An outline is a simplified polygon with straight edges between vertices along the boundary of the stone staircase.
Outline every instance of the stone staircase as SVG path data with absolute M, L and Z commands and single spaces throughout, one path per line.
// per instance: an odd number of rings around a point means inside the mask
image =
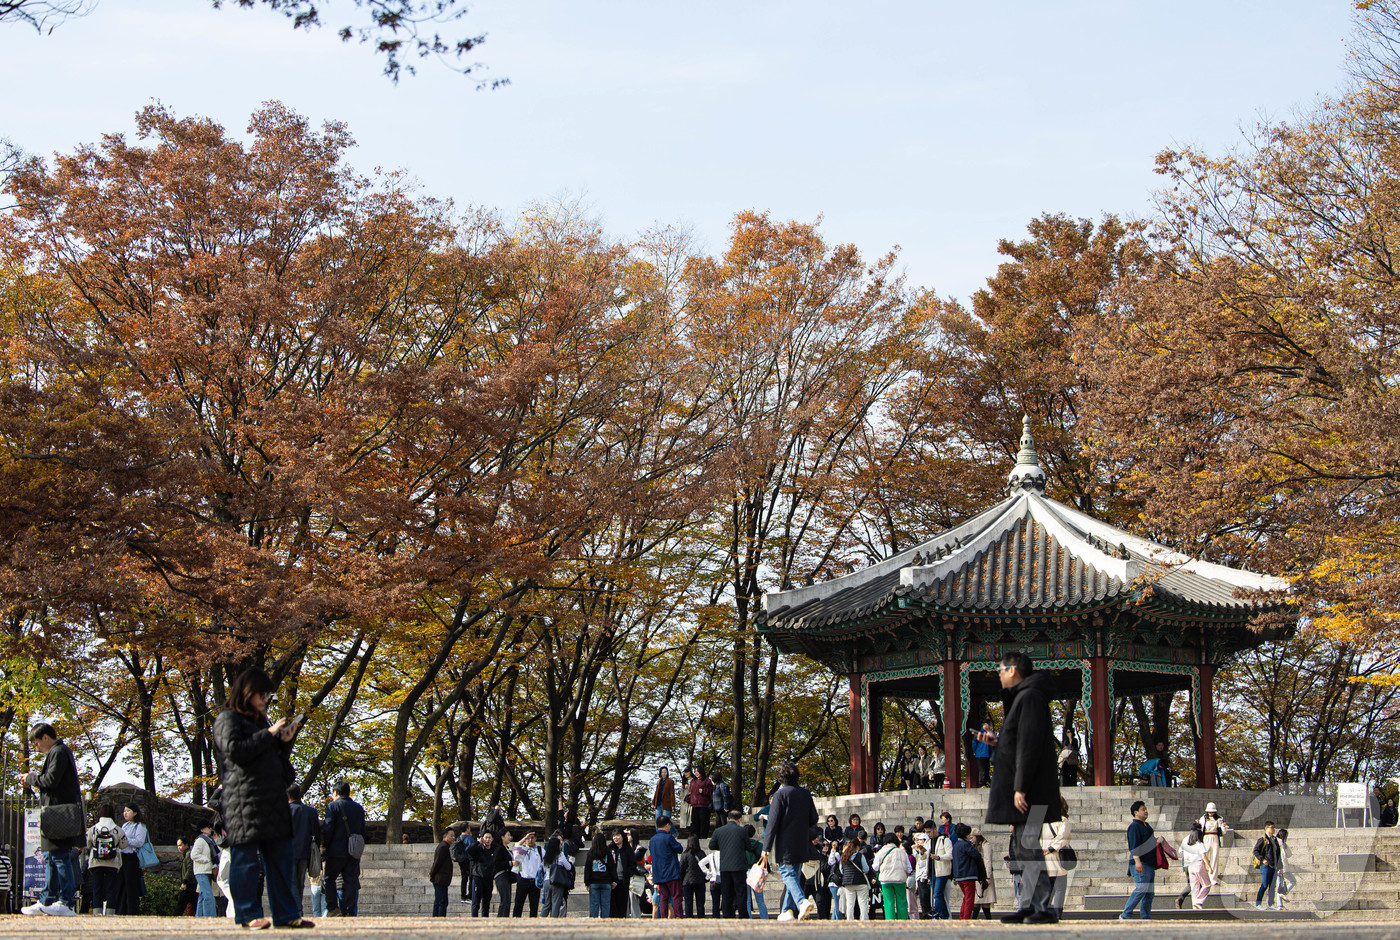
M 1192 913 L 1188 899 L 1183 917 L 1280 917 L 1277 912 L 1260 913 L 1252 908 L 1260 877 L 1250 864 L 1252 848 L 1267 819 L 1289 830 L 1289 868 L 1297 882 L 1284 900 L 1284 917 L 1336 917 L 1351 920 L 1392 919 L 1400 909 L 1400 829 L 1335 828 L 1335 808 L 1315 797 L 1252 792 L 1135 787 L 1078 788 L 1065 790 L 1079 865 L 1071 874 L 1066 896 L 1066 916 L 1116 917 L 1131 890 L 1125 836 L 1131 803 L 1139 798 L 1148 803 L 1152 828 L 1177 846 L 1208 801 L 1217 803 L 1221 816 L 1239 832 L 1221 848 L 1219 867 L 1221 878 L 1205 911 Z M 891 829 L 897 822 L 908 826 L 916 815 L 931 817 L 930 804 L 983 831 L 999 859 L 1007 853 L 1008 829 L 980 823 L 985 814 L 986 790 L 947 790 L 939 791 L 907 791 L 828 798 L 817 802 L 820 814 L 835 813 L 843 825 L 851 812 L 859 813 L 868 831 L 878 819 Z M 1175 897 L 1189 883 L 1179 866 L 1158 872 L 1154 916 L 1176 915 Z M 1003 863 L 993 872 L 1000 908 L 1011 908 L 1014 887 Z
M 1192 919 L 1229 918 L 1330 918 L 1352 920 L 1394 919 L 1400 911 L 1400 829 L 1334 828 L 1335 809 L 1315 797 L 1253 792 L 1135 787 L 1076 788 L 1065 791 L 1080 865 L 1070 875 L 1066 903 L 1066 917 L 1115 919 L 1132 887 L 1127 868 L 1125 835 L 1131 802 L 1141 798 L 1149 804 L 1153 829 L 1178 845 L 1207 802 L 1216 802 L 1223 818 L 1240 833 L 1221 848 L 1220 879 L 1204 912 L 1177 911 L 1174 898 L 1188 883 L 1179 866 L 1158 873 L 1154 917 Z M 947 789 L 830 797 L 817 800 L 819 814 L 835 813 L 844 826 L 850 813 L 859 812 L 868 831 L 876 821 L 908 826 L 916 816 L 931 817 L 930 804 L 982 830 L 993 846 L 996 860 L 1007 854 L 1007 829 L 983 824 L 987 791 Z M 435 845 L 421 843 L 395 846 L 369 845 L 362 861 L 361 914 L 429 916 L 434 895 L 427 877 Z M 1290 866 L 1297 885 L 1286 897 L 1284 913 L 1253 911 L 1258 874 L 1249 864 L 1252 847 L 1267 819 L 1289 830 Z M 1012 880 L 1003 863 L 993 865 L 999 910 L 1010 910 L 1014 898 Z M 450 890 L 449 918 L 467 916 L 471 907 L 461 902 L 458 874 Z M 587 893 L 580 884 L 569 898 L 569 917 L 587 916 Z M 774 877 L 765 893 L 771 915 L 777 916 L 782 888 Z

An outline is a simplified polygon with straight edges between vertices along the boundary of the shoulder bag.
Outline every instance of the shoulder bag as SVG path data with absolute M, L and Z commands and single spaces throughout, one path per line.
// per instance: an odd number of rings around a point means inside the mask
M 64 803 L 46 806 L 40 809 L 40 829 L 43 836 L 51 842 L 76 839 L 86 834 L 82 804 L 72 804 Z
M 145 841 L 137 851 L 137 859 L 139 867 L 144 871 L 152 871 L 160 868 L 160 862 L 151 841 L 149 830 L 147 828 L 147 836 Z
M 1057 851 L 1058 860 L 1061 867 L 1067 872 L 1075 869 L 1078 860 L 1076 851 L 1071 844 L 1067 843 Z M 1065 823 L 1060 822 L 1061 832 Z M 1060 832 L 1056 832 L 1054 836 L 1059 837 Z
M 348 826 L 348 818 L 342 806 L 340 813 L 342 824 L 347 836 L 347 853 L 349 857 L 359 860 L 365 851 L 365 840 L 363 835 L 351 833 Z

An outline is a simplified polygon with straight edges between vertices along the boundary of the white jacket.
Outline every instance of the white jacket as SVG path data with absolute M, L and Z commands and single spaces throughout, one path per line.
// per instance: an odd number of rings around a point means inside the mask
M 934 860 L 934 877 L 950 877 L 952 873 L 953 845 L 953 840 L 946 835 L 939 835 L 934 844 L 932 856 Z
M 882 884 L 898 884 L 906 881 L 910 872 L 909 859 L 901 844 L 883 846 L 877 853 L 874 860 Z
M 1041 832 L 1040 843 L 1042 851 L 1049 850 L 1054 854 L 1044 856 L 1047 875 L 1052 878 L 1064 876 L 1067 872 L 1060 863 L 1058 852 L 1070 844 L 1071 832 L 1071 824 L 1067 819 L 1052 823 L 1043 823 Z
M 190 850 L 192 865 L 192 870 L 195 875 L 205 874 L 210 875 L 214 874 L 215 865 L 214 854 L 210 847 L 209 840 L 202 834 L 195 838 Z

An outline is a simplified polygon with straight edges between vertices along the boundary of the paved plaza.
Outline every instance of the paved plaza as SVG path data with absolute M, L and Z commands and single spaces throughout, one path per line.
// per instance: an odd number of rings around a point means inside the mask
M 607 938 L 651 940 L 662 934 L 670 940 L 740 937 L 767 940 L 798 934 L 811 940 L 825 937 L 852 940 L 900 935 L 937 936 L 951 934 L 984 937 L 1038 936 L 1107 938 L 1127 935 L 1164 940 L 1236 940 L 1241 932 L 1238 921 L 1138 923 L 1100 922 L 1069 923 L 1053 926 L 1005 926 L 995 922 L 805 922 L 799 923 L 678 920 L 663 925 L 653 921 L 526 920 L 466 919 L 437 920 L 414 917 L 382 917 L 324 921 L 306 935 L 398 940 L 507 937 L 513 934 L 550 940 L 600 940 Z M 52 938 L 79 936 L 119 940 L 126 938 L 184 938 L 198 936 L 250 936 L 232 925 L 186 918 L 29 918 L 16 915 L 0 918 L 0 936 Z M 1267 929 L 1269 940 L 1400 940 L 1400 921 L 1349 923 L 1270 923 Z

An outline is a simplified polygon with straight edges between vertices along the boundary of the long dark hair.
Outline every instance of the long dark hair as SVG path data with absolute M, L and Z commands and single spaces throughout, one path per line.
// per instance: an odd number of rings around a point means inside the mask
M 131 809 L 134 817 L 132 822 L 139 823 L 144 825 L 140 807 L 133 802 L 124 803 L 124 808 Z
M 694 858 L 700 858 L 704 857 L 699 838 L 697 835 L 691 834 L 688 839 L 686 846 L 686 851 Z
M 851 862 L 852 855 L 858 850 L 858 841 L 855 839 L 849 839 L 845 844 L 840 856 L 842 864 L 847 864 Z
M 249 717 L 264 717 L 252 704 L 252 695 L 257 694 L 271 694 L 275 689 L 275 685 L 267 674 L 262 669 L 250 668 L 241 673 L 233 682 L 229 688 L 227 698 L 228 707 L 237 712 Z
M 594 834 L 588 856 L 589 863 L 605 858 L 608 852 L 609 844 L 607 838 L 601 830 L 597 830 Z
M 542 862 L 547 865 L 554 864 L 557 860 L 561 850 L 562 841 L 557 832 L 550 837 L 545 846 Z

